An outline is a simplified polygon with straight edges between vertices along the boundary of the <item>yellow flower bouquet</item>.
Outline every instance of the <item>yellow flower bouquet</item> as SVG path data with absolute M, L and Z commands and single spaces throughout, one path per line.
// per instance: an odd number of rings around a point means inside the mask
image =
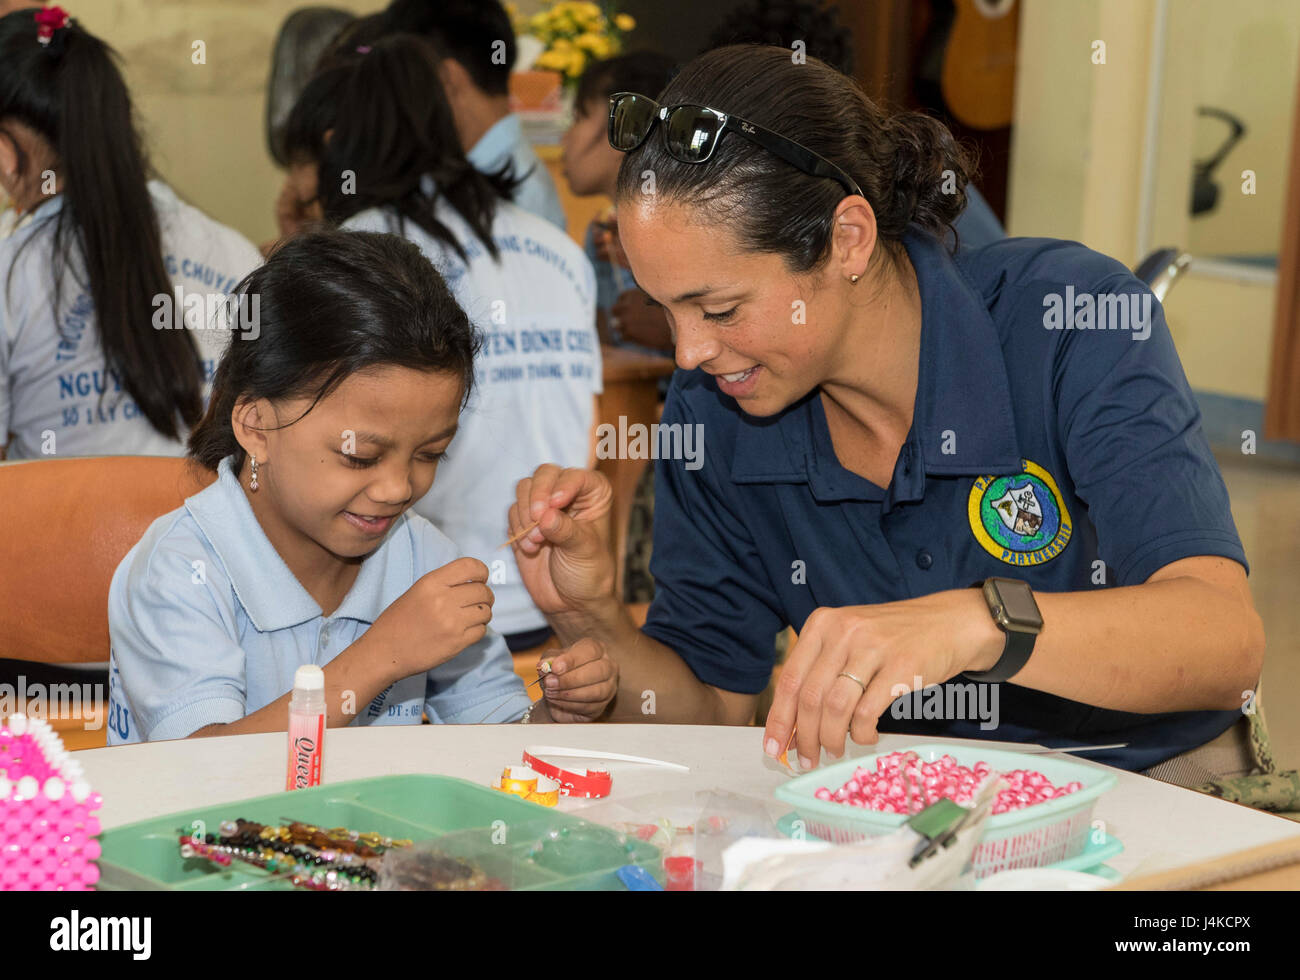
M 576 0 L 546 0 L 547 8 L 530 16 L 521 15 L 514 3 L 505 3 L 517 35 L 534 37 L 546 47 L 530 66 L 534 69 L 554 71 L 560 74 L 566 87 L 572 87 L 591 61 L 604 59 L 620 53 L 624 36 L 636 27 L 636 21 L 628 14 L 614 12 L 612 5 Z

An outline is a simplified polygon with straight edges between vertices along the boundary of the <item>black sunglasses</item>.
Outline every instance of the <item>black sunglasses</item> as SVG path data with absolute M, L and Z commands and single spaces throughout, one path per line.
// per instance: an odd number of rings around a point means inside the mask
M 670 155 L 684 163 L 702 163 L 710 159 L 722 134 L 731 130 L 766 149 L 805 173 L 835 180 L 851 195 L 865 196 L 859 186 L 840 168 L 813 151 L 792 140 L 735 116 L 706 107 L 692 104 L 661 106 L 652 99 L 636 93 L 622 92 L 610 96 L 608 139 L 611 146 L 622 152 L 630 152 L 640 146 L 649 135 L 656 122 L 664 121 L 664 145 Z

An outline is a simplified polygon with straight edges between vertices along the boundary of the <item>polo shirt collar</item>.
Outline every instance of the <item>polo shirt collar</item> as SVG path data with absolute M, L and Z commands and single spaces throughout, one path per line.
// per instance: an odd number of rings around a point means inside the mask
M 731 472 L 733 482 L 744 484 L 807 483 L 818 502 L 842 500 L 884 500 L 888 503 L 922 498 L 926 475 L 975 475 L 1019 471 L 1020 461 L 1008 375 L 998 331 L 981 296 L 953 260 L 943 244 L 919 229 L 911 228 L 902 240 L 915 270 L 921 296 L 922 324 L 918 386 L 912 428 L 902 449 L 888 493 L 843 468 L 835 457 L 818 389 L 770 421 L 741 418 Z
M 292 573 L 263 531 L 232 469 L 232 456 L 220 462 L 217 481 L 184 503 L 225 568 L 237 597 L 259 633 L 291 628 L 323 616 L 321 608 Z M 410 515 L 403 514 L 391 527 L 382 544 L 362 562 L 355 582 L 331 618 L 348 618 L 372 624 L 384 609 L 404 593 L 414 580 L 414 556 L 406 524 Z
M 473 167 L 481 172 L 494 172 L 512 159 L 516 144 L 520 141 L 522 134 L 521 122 L 516 114 L 510 113 L 491 126 L 468 152 L 465 157 Z

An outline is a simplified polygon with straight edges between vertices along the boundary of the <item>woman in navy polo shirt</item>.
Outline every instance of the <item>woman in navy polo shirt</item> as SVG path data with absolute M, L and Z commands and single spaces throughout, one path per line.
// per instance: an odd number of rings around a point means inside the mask
M 815 60 L 795 65 L 779 49 L 736 45 L 697 57 L 654 103 L 643 96 L 613 98 L 610 141 L 629 153 L 619 174 L 620 234 L 640 287 L 664 306 L 674 330 L 678 371 L 663 416 L 663 425 L 692 428 L 703 455 L 658 460 L 653 571 L 656 601 L 639 631 L 612 595 L 610 563 L 600 537 L 611 491 L 591 472 L 544 467 L 519 485 L 512 534 L 540 523 L 516 545 L 521 573 L 558 634 L 568 643 L 589 635 L 604 641 L 622 671 L 613 716 L 689 723 L 748 723 L 773 669 L 773 634 L 788 623 L 800 633 L 785 665 L 764 736 L 765 749 L 779 755 L 792 731 L 802 765 L 876 739 L 879 730 L 1069 745 L 1128 743 L 1093 758 L 1189 785 L 1248 766 L 1240 723 L 1262 669 L 1264 640 L 1227 496 L 1158 303 L 1121 264 L 1069 241 L 1014 239 L 953 253 L 941 243 L 962 208 L 969 165 L 941 124 L 917 114 L 888 116 L 853 83 Z M 976 686 L 977 717 L 946 696 L 940 716 L 900 693 L 949 682 Z M 661 430 L 659 446 L 678 445 L 687 430 Z

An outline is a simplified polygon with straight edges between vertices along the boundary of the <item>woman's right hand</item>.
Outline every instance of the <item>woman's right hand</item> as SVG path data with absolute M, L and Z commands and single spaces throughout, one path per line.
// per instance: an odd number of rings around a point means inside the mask
M 537 527 L 520 537 L 512 546 L 522 580 L 540 611 L 546 615 L 580 612 L 594 604 L 613 597 L 614 564 L 608 548 L 609 516 L 612 505 L 612 489 L 606 477 L 590 469 L 564 469 L 552 464 L 542 464 L 532 476 L 519 481 L 516 487 L 517 500 L 509 510 L 509 537 L 513 539 L 536 521 Z
M 462 557 L 423 575 L 408 590 L 385 609 L 366 633 L 366 637 L 383 643 L 397 669 L 394 680 L 425 672 L 453 658 L 466 648 L 482 639 L 491 618 L 494 596 L 487 583 L 489 571 L 484 563 L 472 557 Z

